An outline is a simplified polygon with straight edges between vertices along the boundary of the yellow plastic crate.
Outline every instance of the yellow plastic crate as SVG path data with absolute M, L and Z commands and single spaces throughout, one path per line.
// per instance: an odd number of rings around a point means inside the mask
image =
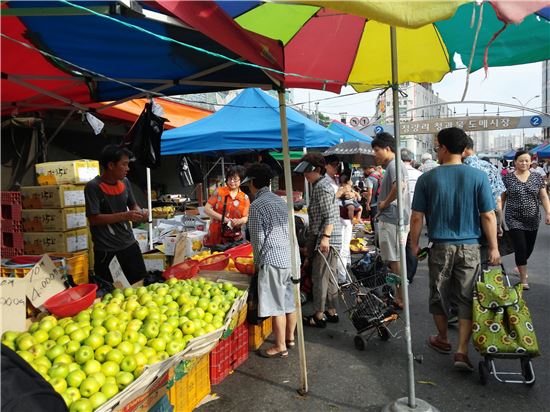
M 271 334 L 272 330 L 272 318 L 270 317 L 263 321 L 260 325 L 249 325 L 249 350 L 254 351 L 258 350 L 261 346 L 266 338 Z
M 210 382 L 210 377 L 209 352 L 198 359 L 196 363 L 189 372 L 180 379 L 176 380 L 174 385 L 169 389 L 169 396 L 170 402 L 174 407 L 174 412 L 191 412 L 200 403 L 205 396 L 209 394 L 211 389 Z
M 246 320 L 247 316 L 247 312 L 248 308 L 246 303 L 245 303 L 238 316 L 237 327 L 241 326 Z
M 268 317 L 270 318 L 265 319 L 263 323 L 262 324 L 262 336 L 264 340 L 271 335 L 272 331 L 272 317 Z
M 64 258 L 65 260 L 66 273 L 73 275 L 73 280 L 78 284 L 88 283 L 88 273 L 89 269 L 88 262 L 88 257 L 87 250 L 83 252 L 67 253 L 50 253 L 49 256 L 54 257 Z M 23 278 L 33 267 L 17 267 L 3 266 L 0 268 L 2 277 L 14 277 Z M 60 267 L 63 263 L 59 261 L 55 264 Z

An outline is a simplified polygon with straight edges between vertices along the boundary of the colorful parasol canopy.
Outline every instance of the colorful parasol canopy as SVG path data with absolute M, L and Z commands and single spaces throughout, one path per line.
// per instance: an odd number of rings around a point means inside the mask
M 214 2 L 248 34 L 258 34 L 277 41 L 279 50 L 264 46 L 271 56 L 282 56 L 274 62 L 285 70 L 284 86 L 321 89 L 337 92 L 347 83 L 359 92 L 387 86 L 391 81 L 390 23 L 397 26 L 398 82 L 439 82 L 446 73 L 458 68 L 454 56 L 460 56 L 464 65 L 469 65 L 473 49 L 472 71 L 488 66 L 506 66 L 540 61 L 550 58 L 548 43 L 550 32 L 546 9 L 537 14 L 527 14 L 520 25 L 507 25 L 499 19 L 494 7 L 503 7 L 499 4 L 485 3 L 481 5 L 468 1 L 351 1 L 298 1 L 315 5 L 264 2 L 260 1 L 218 1 Z M 202 32 L 224 45 L 224 39 L 216 35 L 217 28 L 200 23 L 200 16 L 191 16 L 185 12 L 185 2 L 156 1 L 166 10 L 193 26 L 200 25 Z M 489 48 L 486 61 L 484 54 L 492 38 L 498 34 Z M 542 9 L 548 2 L 537 2 Z M 473 48 L 475 35 L 478 40 Z M 500 10 L 499 16 L 506 14 Z

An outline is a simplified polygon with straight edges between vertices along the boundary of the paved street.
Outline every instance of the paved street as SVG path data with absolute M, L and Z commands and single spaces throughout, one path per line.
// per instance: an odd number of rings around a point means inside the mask
M 291 351 L 288 359 L 262 359 L 251 352 L 249 360 L 223 382 L 212 389 L 220 398 L 201 407 L 199 411 L 375 411 L 399 398 L 407 396 L 407 363 L 403 334 L 386 342 L 373 336 L 364 352 L 354 349 L 353 339 L 355 330 L 347 319 L 324 330 L 306 328 L 306 344 L 309 386 L 309 393 L 303 398 L 295 392 L 299 385 L 299 362 L 297 350 Z M 425 340 L 435 329 L 428 311 L 427 264 L 421 262 L 415 281 L 410 287 L 413 348 L 414 354 L 424 356 L 421 364 L 415 362 L 416 396 L 428 402 L 442 411 L 550 411 L 550 329 L 548 299 L 550 292 L 550 226 L 541 225 L 535 251 L 529 263 L 531 291 L 526 292 L 526 300 L 531 312 L 543 355 L 533 361 L 537 381 L 533 387 L 515 384 L 502 384 L 491 378 L 487 386 L 479 384 L 477 371 L 472 373 L 459 373 L 452 369 L 452 356 L 439 354 L 426 346 Z M 519 371 L 519 360 L 498 362 L 497 367 Z M 511 271 L 514 266 L 512 255 L 504 259 L 505 267 Z M 476 365 L 481 358 L 471 346 L 471 360 Z M 456 344 L 457 329 L 450 329 L 450 339 Z M 303 313 L 310 314 L 310 308 L 306 305 Z M 403 324 L 397 324 L 402 330 Z

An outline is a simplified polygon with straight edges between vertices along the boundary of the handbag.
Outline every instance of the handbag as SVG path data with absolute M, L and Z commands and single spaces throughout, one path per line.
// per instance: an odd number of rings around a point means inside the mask
M 240 229 L 230 227 L 225 221 L 225 213 L 228 199 L 229 195 L 226 195 L 224 199 L 224 203 L 222 211 L 221 231 L 221 235 L 222 243 L 232 243 L 239 240 L 243 237 Z
M 515 252 L 512 236 L 509 230 L 504 230 L 502 236 L 497 238 L 498 242 L 498 246 L 499 252 L 501 256 L 506 256 L 511 254 Z
M 258 286 L 258 274 L 256 270 L 255 273 L 251 279 L 247 301 L 247 323 L 255 325 L 261 325 L 266 318 L 267 317 L 260 317 L 258 314 L 259 299 Z

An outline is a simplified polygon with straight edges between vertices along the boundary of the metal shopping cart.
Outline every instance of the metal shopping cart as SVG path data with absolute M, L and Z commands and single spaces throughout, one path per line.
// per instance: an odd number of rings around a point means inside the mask
M 355 349 L 364 350 L 369 339 L 376 334 L 381 340 L 385 341 L 398 335 L 398 331 L 391 325 L 400 318 L 393 306 L 393 298 L 392 289 L 388 282 L 392 279 L 392 275 L 386 272 L 376 271 L 372 274 L 359 280 L 348 270 L 346 270 L 346 282 L 338 284 L 339 294 L 345 306 L 345 312 L 355 328 L 357 333 L 354 339 Z M 337 276 L 329 266 L 330 275 L 337 284 Z M 333 248 L 341 262 L 341 257 L 337 250 Z

